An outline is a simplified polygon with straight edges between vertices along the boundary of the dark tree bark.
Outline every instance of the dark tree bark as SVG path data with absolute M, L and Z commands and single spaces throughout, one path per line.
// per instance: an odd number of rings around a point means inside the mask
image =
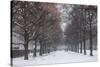
M 81 39 L 80 46 L 80 53 L 82 53 L 82 41 Z
M 24 47 L 25 47 L 25 55 L 24 60 L 28 60 L 28 45 L 27 44 L 29 43 L 26 43 Z
M 93 48 L 92 37 L 92 29 L 91 18 L 90 20 L 90 33 L 89 31 L 90 37 L 90 56 L 93 56 Z
M 93 30 L 90 30 L 90 56 L 93 56 L 93 46 L 92 43 L 93 45 L 92 40 L 92 32 L 91 31 Z
M 47 46 L 45 45 L 47 45 L 45 40 L 44 45 L 44 53 L 47 53 L 47 49 L 46 51 Z
M 79 43 L 78 45 L 77 51 L 79 54 Z
M 25 30 L 24 36 L 25 42 L 24 49 L 25 47 L 25 55 L 24 59 L 27 60 L 28 60 L 28 34 Z
M 42 41 L 40 39 L 40 51 L 39 55 L 42 56 L 42 53 L 43 51 L 42 48 L 43 50 L 42 46 L 43 48 Z
M 37 41 L 35 41 L 35 45 L 34 52 L 34 57 L 38 56 L 36 55 L 37 49 Z
M 84 55 L 86 55 L 86 46 L 85 35 L 86 33 L 84 29 L 83 34 L 83 45 L 84 51 Z
M 81 29 L 79 33 L 81 34 L 79 34 L 80 36 L 80 53 L 82 53 L 82 36 Z

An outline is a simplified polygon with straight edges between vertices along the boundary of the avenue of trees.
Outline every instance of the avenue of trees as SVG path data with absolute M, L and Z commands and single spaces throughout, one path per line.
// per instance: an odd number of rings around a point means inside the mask
M 55 50 L 56 50 L 56 45 L 61 42 L 62 36 L 61 37 L 62 33 L 61 31 L 62 31 L 60 27 L 59 20 L 60 19 L 59 16 L 60 13 L 58 12 L 56 7 L 55 6 L 57 5 L 53 5 L 48 3 L 47 4 L 36 2 L 20 1 L 12 1 L 11 4 L 11 8 L 12 6 L 11 11 L 12 11 L 11 14 L 11 18 L 12 26 L 11 24 L 12 30 L 12 32 L 14 32 L 22 36 L 23 38 L 24 44 L 23 44 L 25 49 L 24 54 L 25 54 L 24 57 L 25 55 L 24 59 L 27 60 L 28 60 L 28 55 L 29 51 L 28 49 L 28 45 L 30 41 L 34 41 L 36 43 L 32 44 L 35 46 L 33 50 L 33 56 L 36 57 L 37 55 L 37 45 L 38 47 L 37 43 L 41 44 L 40 45 L 40 49 L 39 54 L 42 55 L 44 53 L 48 53 L 52 50 L 50 49 Z
M 67 25 L 65 32 L 65 37 L 66 35 L 65 39 L 66 39 L 65 43 L 67 43 L 69 49 L 67 49 L 75 52 L 79 52 L 78 53 L 80 52 L 81 53 L 83 52 L 86 56 L 86 51 L 87 47 L 86 49 L 87 45 L 89 46 L 90 54 L 90 56 L 93 56 L 93 39 L 96 38 L 97 40 L 97 8 L 96 6 L 86 5 L 88 6 L 80 5 L 81 6 L 77 5 L 72 5 L 71 8 L 72 6 L 72 11 L 70 13 L 68 18 L 66 19 L 69 19 L 71 21 L 69 25 Z M 86 43 L 87 40 L 89 40 L 89 44 L 87 44 Z M 96 47 L 96 44 L 95 45 Z
M 94 45 L 94 38 L 96 39 L 95 41 L 97 41 L 97 6 L 87 5 L 75 5 L 67 4 L 69 5 L 63 4 L 65 5 L 60 4 L 46 3 L 37 2 L 25 1 L 11 1 L 11 31 L 12 39 L 11 44 L 22 44 L 24 47 L 24 60 L 28 60 L 29 59 L 28 55 L 30 51 L 29 48 L 29 43 L 32 42 L 34 43 L 31 45 L 35 47 L 32 49 L 33 55 L 33 57 L 36 57 L 38 52 L 40 56 L 41 56 L 46 53 L 50 53 L 52 51 L 56 51 L 58 46 L 63 44 L 67 46 L 67 50 L 74 51 L 72 52 L 84 53 L 85 56 L 87 54 L 86 49 L 87 51 L 87 45 L 89 46 L 90 54 L 90 56 L 93 56 L 93 44 L 95 47 L 96 45 L 96 44 Z M 13 38 L 13 32 L 18 34 L 18 36 L 19 34 L 22 41 L 23 39 L 23 43 L 14 43 Z M 62 30 L 61 25 L 62 23 L 66 23 L 66 26 L 64 30 Z M 86 44 L 86 41 L 89 40 L 89 44 Z M 11 52 L 13 52 L 12 48 L 14 48 L 11 45 Z M 61 12 L 62 8 L 64 11 L 64 13 Z M 61 6 L 61 9 L 57 8 L 60 6 Z M 38 49 L 39 46 L 39 51 Z M 12 57 L 13 53 L 11 56 Z M 62 15 L 63 13 L 63 17 Z

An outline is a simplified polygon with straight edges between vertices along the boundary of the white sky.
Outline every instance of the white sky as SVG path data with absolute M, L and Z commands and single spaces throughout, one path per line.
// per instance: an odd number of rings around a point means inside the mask
M 66 23 L 63 22 L 61 25 L 62 30 L 64 31 L 66 27 Z

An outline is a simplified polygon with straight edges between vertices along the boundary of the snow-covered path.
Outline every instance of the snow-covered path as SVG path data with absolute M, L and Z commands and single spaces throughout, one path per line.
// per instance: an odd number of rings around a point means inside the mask
M 90 62 L 91 61 L 92 62 L 97 61 L 97 51 L 92 52 L 94 53 L 94 56 L 89 56 L 89 51 L 87 51 L 87 55 L 80 54 L 73 52 L 68 51 L 68 52 L 63 50 L 61 51 L 57 51 L 49 53 L 51 54 L 46 55 L 46 54 L 42 56 L 39 56 L 35 58 L 34 59 L 33 54 L 29 54 L 29 60 L 24 60 L 24 57 L 16 58 L 13 59 L 13 65 L 16 66 L 22 66 L 26 65 L 24 66 L 31 65 L 45 64 L 49 64 L 62 63 L 70 63 L 83 62 Z

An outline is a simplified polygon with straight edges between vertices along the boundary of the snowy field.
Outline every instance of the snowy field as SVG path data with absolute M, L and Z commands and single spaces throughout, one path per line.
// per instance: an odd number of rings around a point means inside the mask
M 13 59 L 13 66 L 19 66 L 17 67 L 22 66 L 20 67 L 25 66 L 27 66 L 30 65 L 28 66 L 32 65 L 45 64 L 52 64 L 65 63 L 74 63 L 87 62 L 93 62 L 97 61 L 97 51 L 93 51 L 94 56 L 89 56 L 89 51 L 87 51 L 87 55 L 81 54 L 80 54 L 73 52 L 67 51 L 69 52 L 63 50 L 59 51 L 52 52 L 49 54 L 45 54 L 42 56 L 38 56 L 35 58 L 34 59 L 33 54 L 29 54 L 29 60 L 24 60 L 24 57 L 16 58 Z

